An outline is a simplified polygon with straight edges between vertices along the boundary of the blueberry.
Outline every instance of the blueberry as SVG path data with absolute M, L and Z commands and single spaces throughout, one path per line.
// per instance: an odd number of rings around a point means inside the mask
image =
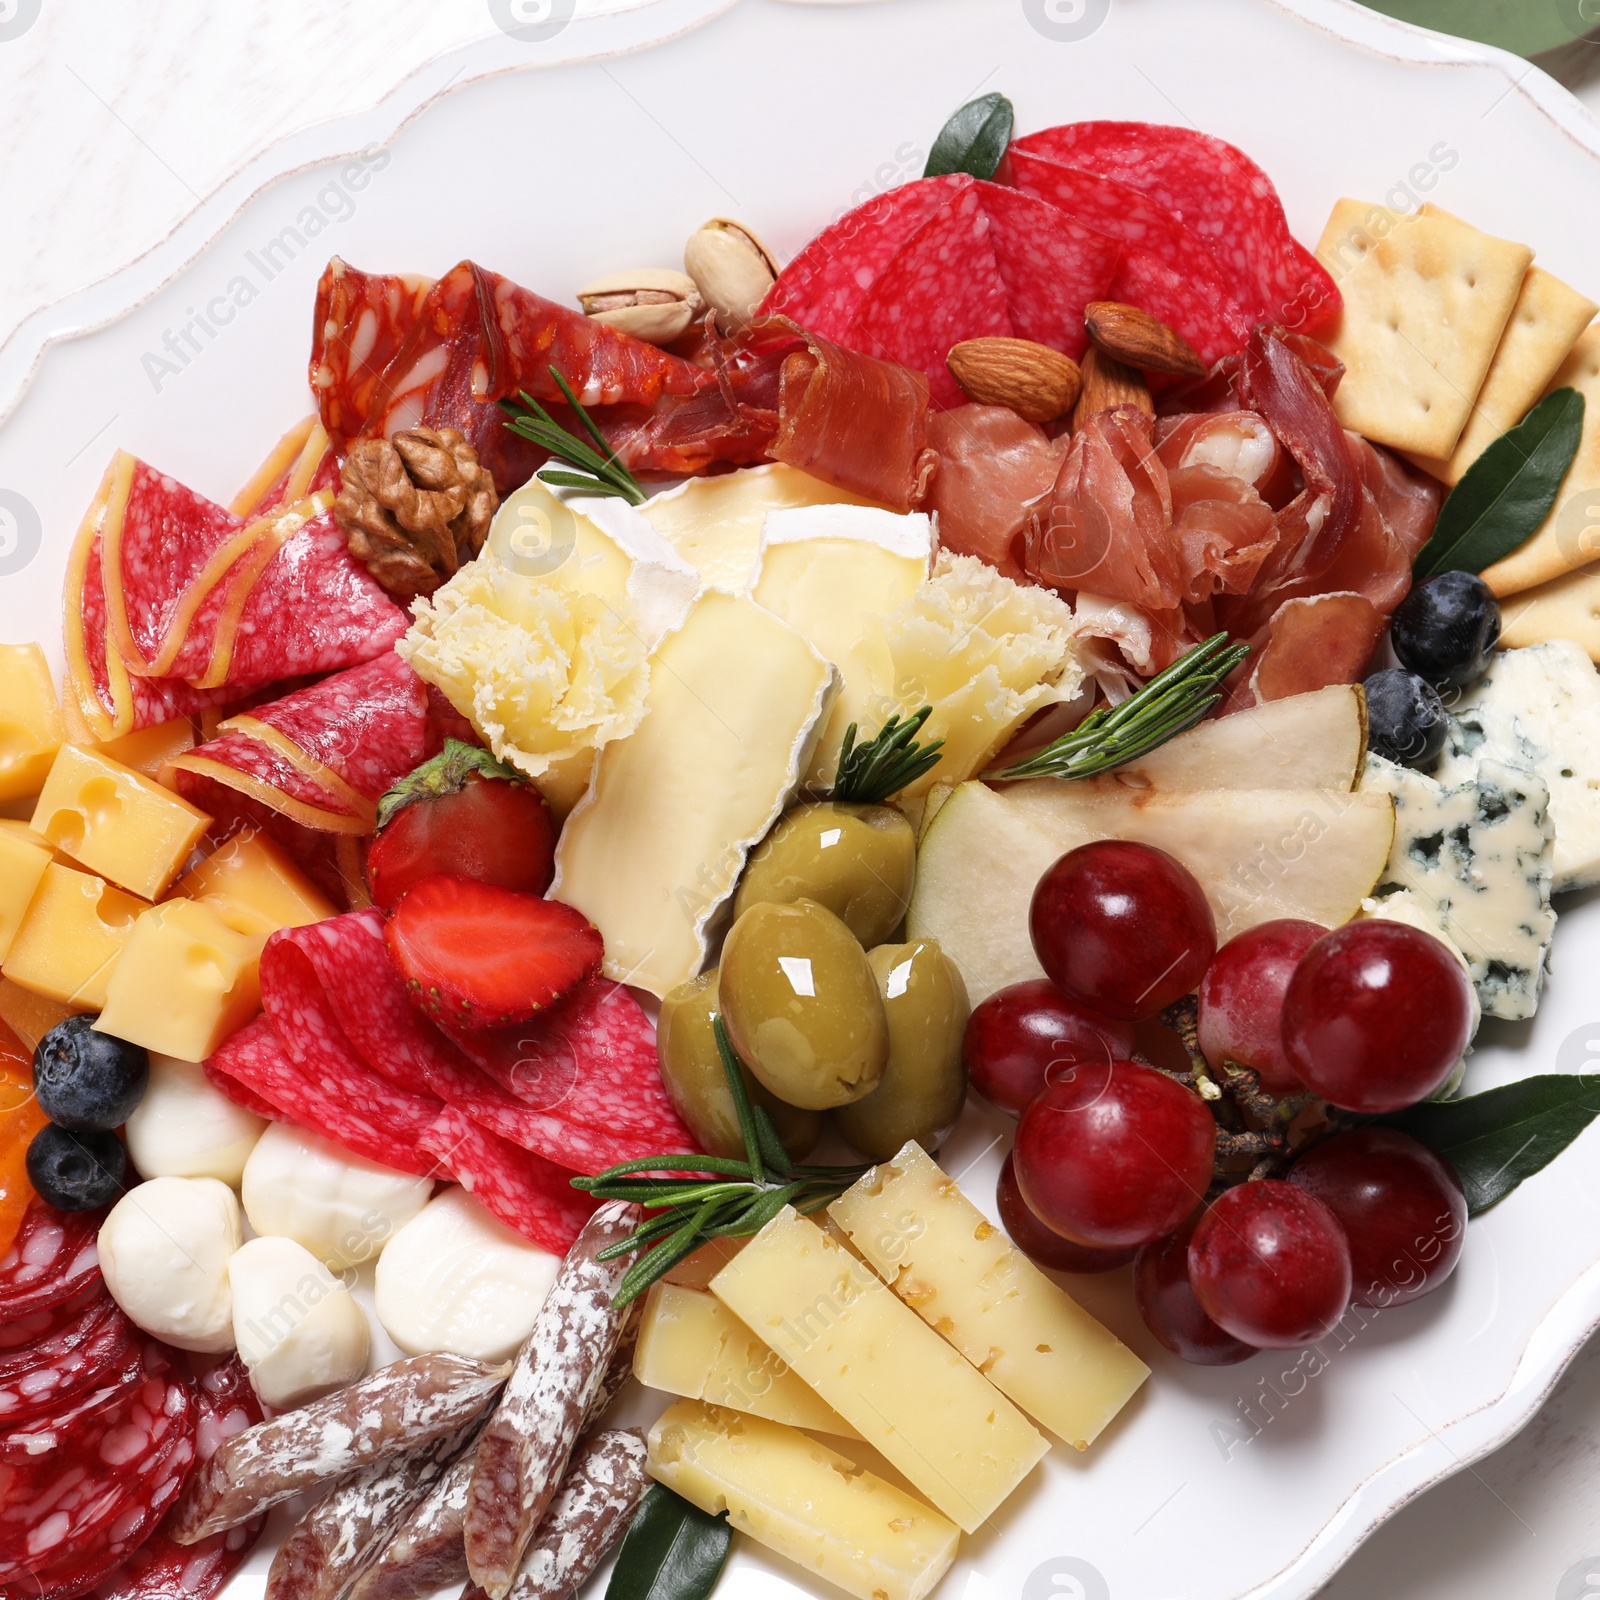
M 1437 691 L 1419 675 L 1399 669 L 1386 669 L 1373 674 L 1365 680 L 1369 747 L 1375 753 L 1403 766 L 1420 767 L 1432 761 L 1444 745 L 1448 719 Z
M 126 1154 L 120 1139 L 111 1132 L 72 1132 L 49 1123 L 32 1139 L 26 1158 L 27 1175 L 35 1190 L 46 1203 L 62 1211 L 92 1211 L 109 1205 L 121 1195 L 126 1171 Z
M 1500 638 L 1501 611 L 1492 591 L 1482 579 L 1465 571 L 1444 572 L 1413 588 L 1391 618 L 1391 643 L 1401 664 L 1437 687 L 1461 687 L 1483 674 Z
M 51 1029 L 40 1041 L 32 1059 L 35 1094 L 43 1113 L 61 1128 L 77 1131 L 106 1131 L 120 1126 L 140 1103 L 148 1082 L 148 1055 L 143 1048 L 94 1030 L 95 1016 L 77 1014 Z

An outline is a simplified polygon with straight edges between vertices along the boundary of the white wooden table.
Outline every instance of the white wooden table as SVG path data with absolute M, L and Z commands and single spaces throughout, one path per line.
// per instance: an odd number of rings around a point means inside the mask
M 416 69 L 456 47 L 492 35 L 491 0 L 276 0 L 271 6 L 164 0 L 158 5 L 110 6 L 102 0 L 0 0 L 0 342 L 34 311 L 114 271 L 155 245 L 223 180 L 272 144 L 313 124 L 372 106 Z M 1600 1594 L 1600 1347 L 1598 1341 L 1579 1356 L 1537 1419 L 1512 1443 L 1422 1497 L 1382 1529 L 1324 1592 L 1325 1600 L 1566 1600 Z M 1600 45 L 1577 44 L 1545 63 L 1595 111 L 1600 113 Z M 1248 1537 L 1249 1507 L 1239 1507 L 1240 1537 Z

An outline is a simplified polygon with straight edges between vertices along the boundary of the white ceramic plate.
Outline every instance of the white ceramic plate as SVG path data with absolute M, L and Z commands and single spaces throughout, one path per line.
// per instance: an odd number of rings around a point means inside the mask
M 1346 193 L 1407 206 L 1424 197 L 1537 248 L 1542 262 L 1592 293 L 1600 284 L 1600 132 L 1576 103 L 1524 62 L 1424 34 L 1333 0 L 897 0 L 861 7 L 783 5 L 776 0 L 661 0 L 529 46 L 502 38 L 438 63 L 363 118 L 314 131 L 247 170 L 161 247 L 125 273 L 33 319 L 0 355 L 0 614 L 0 638 L 46 637 L 59 662 L 57 610 L 67 543 L 113 447 L 124 446 L 217 498 L 228 499 L 280 431 L 308 408 L 304 371 L 316 275 L 334 250 L 367 269 L 439 272 L 468 255 L 558 299 L 601 270 L 677 260 L 686 233 L 714 213 L 746 218 L 784 255 L 844 208 L 920 172 L 926 147 L 950 109 L 991 88 L 1013 97 L 1022 130 L 1089 116 L 1188 122 L 1246 147 L 1274 176 L 1299 236 L 1314 240 L 1333 200 Z M 1222 1372 L 1188 1367 L 1157 1350 L 1135 1316 L 1125 1273 L 1074 1281 L 1074 1292 L 1152 1362 L 1154 1380 L 1085 1459 L 1057 1450 L 993 1527 L 967 1542 L 946 1596 L 1102 1600 L 1286 1600 L 1311 1593 L 1373 1528 L 1408 1498 L 1496 1446 L 1525 1423 L 1600 1316 L 1600 1216 L 1589 1177 L 1600 1134 L 1596 1130 L 1472 1229 L 1461 1269 L 1440 1294 L 1378 1317 L 1356 1313 L 1314 1355 L 1270 1355 Z M 1486 1027 L 1468 1079 L 1472 1090 L 1548 1069 L 1579 1071 L 1600 1045 L 1590 973 L 1600 959 L 1600 909 L 1568 902 L 1556 944 L 1557 969 L 1535 1024 Z M 1008 1126 L 974 1107 L 948 1152 L 948 1164 L 987 1206 Z M 809 1592 L 804 1575 L 743 1543 L 720 1592 L 730 1600 Z M 232 1593 L 260 1594 L 268 1552 L 261 1550 Z M 328 161 L 391 138 L 393 147 L 354 163 Z

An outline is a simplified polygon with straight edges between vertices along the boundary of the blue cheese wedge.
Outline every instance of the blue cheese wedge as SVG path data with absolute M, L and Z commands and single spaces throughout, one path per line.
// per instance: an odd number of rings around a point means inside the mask
M 1548 787 L 1550 816 L 1554 830 L 1553 891 L 1558 892 L 1600 884 L 1600 674 L 1579 644 L 1561 639 L 1498 653 L 1486 675 L 1452 707 L 1446 748 L 1435 774 L 1446 786 L 1469 781 L 1485 759 L 1534 771 Z
M 1417 906 L 1437 921 L 1439 933 L 1465 955 L 1484 1014 L 1511 1020 L 1532 1016 L 1537 1006 L 1556 918 L 1550 902 L 1554 833 L 1549 814 L 1549 792 L 1542 779 L 1528 770 L 1485 758 L 1477 763 L 1474 780 L 1453 785 L 1370 755 L 1362 788 L 1391 795 L 1395 809 L 1395 838 L 1387 870 L 1373 894 L 1380 901 L 1395 890 L 1409 890 Z

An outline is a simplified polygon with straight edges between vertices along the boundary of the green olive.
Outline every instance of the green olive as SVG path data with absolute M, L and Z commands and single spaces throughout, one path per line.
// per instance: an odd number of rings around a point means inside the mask
M 788 903 L 805 897 L 825 907 L 845 922 L 862 946 L 869 948 L 891 937 L 904 918 L 912 893 L 916 860 L 916 836 L 908 819 L 892 806 L 829 802 L 799 806 L 782 818 L 752 854 L 735 899 L 735 917 L 760 903 Z
M 882 1077 L 888 1055 L 888 1030 L 878 987 L 863 950 L 847 926 L 827 908 L 804 898 L 785 904 L 755 904 L 734 922 L 723 948 L 719 997 L 731 1043 L 758 1080 L 787 1104 L 819 1111 L 843 1105 L 871 1093 Z
M 743 1157 L 746 1146 L 715 1038 L 713 1023 L 718 1013 L 718 973 L 715 969 L 672 990 L 662 1002 L 657 1034 L 658 1056 L 663 1083 L 673 1106 L 705 1152 L 718 1156 Z M 743 1076 L 753 1103 L 764 1106 L 788 1155 L 797 1162 L 810 1154 L 820 1136 L 822 1120 L 817 1112 L 793 1107 L 776 1098 L 746 1069 Z
M 957 967 L 936 942 L 926 939 L 904 944 L 878 946 L 867 955 L 882 996 L 889 1034 L 889 1058 L 882 1081 L 872 1093 L 835 1113 L 836 1127 L 862 1154 L 875 1161 L 889 1160 L 911 1139 L 932 1154 L 951 1130 L 964 1104 L 968 1081 L 961 1047 L 970 1009 L 965 984 Z

